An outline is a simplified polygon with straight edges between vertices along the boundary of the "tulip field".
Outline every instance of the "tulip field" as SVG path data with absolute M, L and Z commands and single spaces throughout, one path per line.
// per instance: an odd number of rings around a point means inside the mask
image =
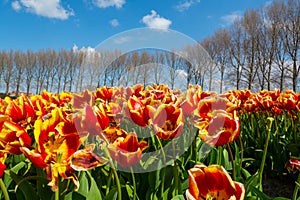
M 174 90 L 165 85 L 157 85 L 145 86 L 139 84 L 129 87 L 109 87 L 103 86 L 93 91 L 84 91 L 80 93 L 63 92 L 59 94 L 44 91 L 40 94 L 28 96 L 23 94 L 15 98 L 7 97 L 0 99 L 0 199 L 28 199 L 57 200 L 62 199 L 145 200 L 193 200 L 206 199 L 210 200 L 249 199 L 281 200 L 288 199 L 299 200 L 300 177 L 299 173 L 300 167 L 300 94 L 290 90 L 281 91 L 277 90 L 253 92 L 249 90 L 230 90 L 221 94 L 203 90 L 198 85 L 190 85 L 186 91 Z M 266 181 L 270 179 L 287 180 L 293 188 L 288 196 L 273 196 L 264 190 Z M 274 187 L 274 191 L 285 189 Z

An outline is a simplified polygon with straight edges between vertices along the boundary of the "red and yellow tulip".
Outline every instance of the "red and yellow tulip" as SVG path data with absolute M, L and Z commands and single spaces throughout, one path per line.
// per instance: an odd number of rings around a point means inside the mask
M 161 104 L 156 108 L 152 106 L 148 106 L 149 110 L 150 110 L 151 122 L 154 131 L 156 135 L 160 138 L 165 140 L 169 140 L 179 136 L 182 132 L 184 124 L 184 121 L 182 109 L 175 106 L 176 105 L 170 104 Z
M 70 166 L 70 161 L 71 157 L 78 149 L 82 142 L 73 122 L 68 120 L 64 113 L 58 108 L 53 110 L 48 118 L 44 120 L 40 119 L 37 120 L 34 125 L 34 134 L 37 145 L 36 149 L 31 150 L 27 147 L 20 148 L 27 158 L 35 165 L 40 168 L 46 169 L 47 176 L 49 179 L 49 185 L 52 189 L 54 192 L 57 188 L 58 175 L 66 179 L 71 179 L 77 187 L 79 183 L 73 171 L 74 171 Z
M 23 147 L 30 147 L 32 142 L 31 138 L 23 127 L 12 121 L 7 117 L 5 116 L 0 116 L 0 151 L 7 153 L 14 154 L 21 154 L 20 148 Z
M 117 161 L 118 164 L 123 167 L 128 167 L 138 163 L 140 160 L 142 155 L 142 151 L 146 149 L 148 145 L 146 141 L 143 141 L 139 142 L 135 133 L 128 133 L 126 137 L 121 137 L 117 138 L 113 144 L 109 144 L 108 147 L 109 152 L 112 158 Z
M 189 180 L 189 188 L 186 192 L 186 196 L 187 200 L 211 199 L 220 200 L 227 199 L 225 200 L 234 199 L 239 200 L 243 200 L 245 195 L 245 189 L 243 184 L 233 181 L 227 172 L 222 166 L 216 165 L 204 166 L 206 165 L 197 165 L 188 170 Z

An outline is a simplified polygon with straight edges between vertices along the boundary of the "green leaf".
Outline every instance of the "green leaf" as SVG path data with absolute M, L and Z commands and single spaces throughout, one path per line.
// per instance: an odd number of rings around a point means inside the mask
M 182 195 L 178 195 L 174 197 L 170 200 L 185 200 L 185 197 Z
M 102 200 L 102 197 L 98 187 L 97 188 L 97 184 L 94 179 L 91 175 L 90 172 L 87 172 L 88 175 L 90 180 L 91 186 L 90 184 L 90 189 L 89 191 L 86 199 L 88 200 L 92 200 L 96 199 L 98 200 Z
M 48 184 L 48 179 L 47 181 L 46 175 L 43 169 L 37 168 L 36 167 L 37 176 L 41 178 L 38 178 L 37 181 L 37 185 L 36 183 L 37 190 L 37 194 L 38 194 L 40 199 L 42 200 L 46 200 L 50 198 L 49 197 L 53 195 L 53 193 L 51 189 L 47 184 Z
M 227 170 L 232 170 L 232 166 L 230 161 L 229 156 L 227 149 L 223 149 L 223 157 L 224 161 L 223 165 L 226 170 L 229 171 Z
M 169 200 L 168 195 L 169 195 L 170 187 L 166 189 L 163 193 L 162 199 L 165 200 Z
M 80 173 L 84 173 L 81 177 L 79 181 L 80 183 L 80 185 L 78 189 L 77 193 L 81 194 L 83 197 L 87 197 L 87 196 L 89 192 L 89 185 L 88 180 L 86 176 L 86 173 L 82 172 Z
M 188 189 L 189 187 L 189 180 L 187 179 L 183 181 L 182 184 L 182 190 L 184 191 Z
M 72 192 L 68 193 L 65 197 L 64 200 L 85 200 L 86 198 L 80 194 L 76 192 Z
M 252 176 L 246 169 L 243 168 L 242 167 L 241 171 L 243 175 L 244 175 L 246 179 L 250 179 L 248 178 Z
M 154 191 L 156 191 L 160 185 L 161 184 L 161 180 L 160 175 L 161 170 L 155 170 L 157 171 L 150 172 L 148 176 L 149 187 Z
M 259 175 L 258 170 L 256 173 L 248 178 L 245 183 L 245 190 L 248 192 L 250 192 L 252 188 L 258 188 L 259 186 Z
M 10 171 L 10 175 L 13 180 L 17 183 L 18 187 L 22 192 L 25 198 L 25 199 L 32 200 L 36 200 L 34 199 L 38 200 L 39 199 L 37 194 L 33 187 L 31 185 L 28 181 L 23 181 L 22 184 L 18 185 L 18 184 L 24 177 L 18 175 L 12 171 Z
M 255 187 L 251 186 L 251 191 L 257 195 L 257 197 L 258 197 L 262 200 L 271 200 L 271 198 L 265 194 Z
M 131 186 L 127 184 L 126 183 L 126 187 L 127 193 L 130 199 L 132 199 L 134 195 L 134 192 Z
M 11 184 L 12 180 L 9 173 L 11 172 L 9 171 L 13 171 L 16 174 L 24 167 L 27 165 L 23 162 L 21 162 L 17 164 L 9 170 L 5 170 L 5 173 L 9 176 L 4 176 L 4 180 L 3 180 L 4 182 L 7 187 Z
M 277 198 L 273 198 L 272 200 L 291 200 L 289 198 L 279 197 L 275 197 Z M 300 198 L 299 196 L 298 200 L 300 199 Z
M 148 169 L 150 165 L 151 166 L 157 159 L 157 157 L 155 156 L 151 156 L 147 159 L 149 160 L 147 160 L 142 164 L 140 165 L 142 165 L 144 169 Z
M 117 188 L 114 187 L 114 189 L 113 187 L 105 198 L 105 200 L 116 200 L 117 198 Z

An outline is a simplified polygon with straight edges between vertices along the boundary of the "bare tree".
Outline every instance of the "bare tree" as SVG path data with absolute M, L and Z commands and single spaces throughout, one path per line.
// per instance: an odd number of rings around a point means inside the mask
M 228 61 L 230 56 L 229 55 L 229 51 L 228 51 L 230 44 L 230 39 L 228 31 L 225 29 L 221 29 L 217 31 L 216 30 L 214 38 L 213 39 L 216 46 L 216 52 L 215 61 L 217 64 L 218 69 L 220 73 L 220 88 L 219 92 L 222 93 L 223 91 L 223 84 L 226 66 L 228 65 L 229 61 Z
M 233 69 L 233 73 L 235 73 L 235 81 L 237 91 L 240 88 L 240 84 L 242 77 L 243 70 L 242 72 L 243 66 L 244 66 L 246 61 L 246 57 L 244 53 L 243 45 L 245 32 L 244 32 L 241 19 L 237 18 L 234 22 L 230 28 L 229 33 L 231 37 L 230 45 L 229 49 L 230 55 L 229 53 L 230 58 L 229 59 L 230 65 Z M 230 69 L 229 72 L 231 71 Z
M 8 51 L 10 52 L 2 51 L 3 61 L 3 69 L 4 67 L 3 79 L 6 87 L 5 90 L 5 94 L 8 95 L 13 74 L 13 50 Z
M 299 76 L 300 66 L 298 62 L 299 56 L 300 33 L 300 4 L 299 0 L 288 0 L 286 5 L 284 5 L 281 7 L 284 12 L 280 19 L 281 19 L 279 26 L 285 31 L 281 35 L 284 42 L 284 45 L 286 49 L 286 51 L 292 61 L 292 74 L 293 90 L 295 91 L 297 90 L 298 76 Z
M 208 37 L 201 41 L 201 44 L 208 53 L 210 56 L 213 62 L 208 64 L 208 68 L 206 69 L 208 73 L 208 90 L 210 90 L 211 92 L 212 88 L 213 76 L 214 74 L 217 70 L 217 65 L 214 61 L 216 60 L 217 53 L 216 55 L 216 45 L 214 41 L 213 37 Z
M 26 86 L 26 94 L 29 96 L 32 83 L 34 77 L 34 73 L 33 71 L 36 66 L 37 61 L 36 54 L 30 50 L 27 50 L 24 62 L 24 71 L 25 69 L 24 73 Z
M 256 10 L 250 10 L 245 12 L 243 20 L 243 25 L 245 32 L 244 48 L 244 52 L 246 55 L 246 64 L 243 69 L 245 71 L 244 76 L 248 88 L 251 89 L 253 88 L 254 81 L 257 75 L 257 72 L 258 68 L 256 64 L 257 52 L 257 46 L 259 42 L 260 39 L 257 31 L 259 27 L 260 18 Z

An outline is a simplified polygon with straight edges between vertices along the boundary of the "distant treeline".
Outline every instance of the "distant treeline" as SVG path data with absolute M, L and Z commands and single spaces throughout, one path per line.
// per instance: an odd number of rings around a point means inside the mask
M 4 50 L 0 51 L 0 92 L 7 94 L 13 91 L 17 94 L 21 92 L 39 94 L 43 89 L 59 93 L 63 91 L 79 92 L 85 89 L 93 89 L 102 85 L 112 86 L 119 84 L 127 85 L 139 83 L 146 85 L 150 82 L 159 84 L 165 83 L 175 87 L 178 80 L 184 78 L 184 86 L 190 83 L 200 85 L 206 90 L 215 90 L 221 92 L 225 90 L 246 88 L 257 90 L 278 88 L 282 90 L 287 89 L 299 90 L 299 79 L 300 65 L 299 58 L 300 30 L 300 0 L 282 0 L 280 1 L 273 1 L 267 5 L 254 10 L 247 10 L 242 17 L 236 18 L 233 24 L 229 27 L 216 30 L 214 34 L 200 41 L 201 45 L 188 46 L 179 53 L 175 51 L 169 52 L 158 50 L 141 50 L 124 54 L 120 51 L 97 52 L 93 49 L 83 49 L 57 50 L 47 49 L 34 52 L 30 50 L 25 51 Z M 210 55 L 211 60 L 207 57 L 206 52 Z M 183 51 L 187 56 L 181 56 Z

